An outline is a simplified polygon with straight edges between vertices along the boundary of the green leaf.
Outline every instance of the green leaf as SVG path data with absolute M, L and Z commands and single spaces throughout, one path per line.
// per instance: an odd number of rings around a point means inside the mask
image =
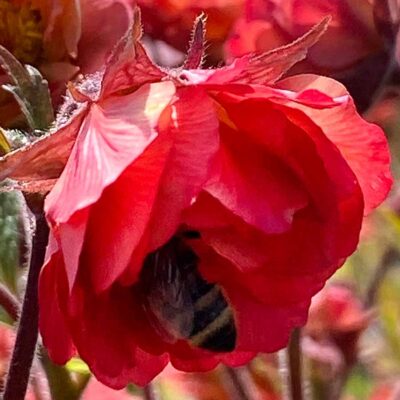
M 54 120 L 54 113 L 47 81 L 45 80 L 37 69 L 28 65 L 24 66 L 6 49 L 0 45 L 0 64 L 12 80 L 14 84 L 2 85 L 3 89 L 13 94 L 26 118 L 29 125 L 33 131 L 34 135 L 39 136 L 50 127 Z
M 20 209 L 21 205 L 20 198 L 20 194 L 13 192 L 4 193 L 0 192 L 0 280 L 11 290 L 15 293 L 17 290 L 17 282 L 20 263 L 20 235 L 19 231 L 21 220 Z

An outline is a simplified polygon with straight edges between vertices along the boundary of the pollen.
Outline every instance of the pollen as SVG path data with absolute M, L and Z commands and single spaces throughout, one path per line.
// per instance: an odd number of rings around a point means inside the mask
M 36 9 L 32 6 L 31 1 L 20 1 L 0 0 L 0 44 L 6 48 L 18 59 L 23 63 L 33 64 L 37 64 L 41 57 L 43 40 L 43 24 L 39 10 Z

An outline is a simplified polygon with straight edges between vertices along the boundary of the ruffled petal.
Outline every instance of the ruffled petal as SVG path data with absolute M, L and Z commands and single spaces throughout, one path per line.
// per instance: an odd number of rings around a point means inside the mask
M 114 183 L 105 189 L 100 198 L 91 208 L 85 244 L 82 250 L 81 263 L 90 270 L 92 284 L 97 292 L 107 289 L 121 274 L 128 266 L 135 248 L 139 245 L 150 219 L 157 193 L 167 162 L 172 145 L 172 141 L 167 138 L 158 138 L 149 145 L 144 153 L 137 158 L 119 177 Z M 142 262 L 140 258 L 135 266 L 135 276 L 139 273 Z M 143 258 L 148 250 L 144 247 Z
M 253 352 L 249 352 L 235 351 L 234 352 L 225 354 L 219 354 L 218 356 L 206 354 L 202 357 L 197 358 L 187 359 L 176 357 L 172 353 L 171 358 L 171 364 L 177 369 L 181 371 L 190 372 L 205 372 L 209 371 L 213 369 L 221 363 L 233 367 L 237 367 L 242 366 L 246 364 L 252 360 L 257 354 Z
M 314 89 L 332 97 L 337 96 L 342 96 L 343 100 L 340 106 L 327 109 L 308 108 L 306 104 L 291 103 L 292 107 L 299 108 L 315 122 L 322 129 L 325 134 L 338 148 L 348 164 L 355 174 L 363 192 L 364 197 L 366 214 L 376 207 L 384 200 L 392 185 L 392 178 L 390 170 L 390 155 L 387 141 L 381 128 L 362 119 L 357 112 L 353 102 L 344 86 L 330 78 L 313 75 L 298 75 L 279 82 L 279 87 L 297 92 Z
M 202 238 L 218 253 L 236 265 L 236 284 L 245 286 L 256 296 L 271 304 L 278 299 L 282 302 L 297 302 L 307 300 L 321 288 L 326 280 L 356 248 L 362 219 L 363 201 L 361 191 L 353 173 L 335 146 L 326 138 L 321 130 L 302 112 L 260 98 L 245 101 L 238 94 L 230 99 L 226 92 L 223 96 L 215 96 L 227 111 L 226 120 L 237 128 L 249 140 L 253 140 L 283 162 L 297 177 L 311 199 L 308 207 L 296 212 L 290 231 L 276 235 L 266 235 L 230 214 L 229 208 L 207 196 L 202 195 L 185 214 L 187 224 L 200 231 Z M 235 273 L 228 270 L 224 274 L 234 277 Z M 271 126 L 270 131 L 265 131 L 265 126 Z
M 287 233 L 276 235 L 268 235 L 250 226 L 231 214 L 219 203 L 209 195 L 201 195 L 193 207 L 193 211 L 187 212 L 184 220 L 191 227 L 200 231 L 203 241 L 193 241 L 192 245 L 201 260 L 207 260 L 214 257 L 209 254 L 211 250 L 220 256 L 218 262 L 201 263 L 202 272 L 208 280 L 227 283 L 245 289 L 250 294 L 267 305 L 293 305 L 310 299 L 324 285 L 325 281 L 338 267 L 342 263 L 342 259 L 336 254 L 331 256 L 332 249 L 326 249 L 335 239 L 326 228 L 323 222 L 317 220 L 316 216 L 309 211 L 296 217 L 292 229 Z M 213 216 L 217 221 L 218 227 L 212 226 Z M 204 221 L 208 221 L 209 227 L 205 226 Z M 204 223 L 199 225 L 197 221 Z
M 98 380 L 108 386 L 116 390 L 122 389 L 130 383 L 143 387 L 150 383 L 157 375 L 161 373 L 168 363 L 169 359 L 167 354 L 160 356 L 154 356 L 141 350 L 138 346 L 133 356 L 135 362 L 129 369 L 119 375 L 110 377 L 109 375 L 100 369 L 93 368 L 92 371 Z
M 363 208 L 363 200 L 358 183 L 353 172 L 340 152 L 313 120 L 301 111 L 278 104 L 276 98 L 263 99 L 262 92 L 257 100 L 253 92 L 246 101 L 247 93 L 241 96 L 236 95 L 229 99 L 229 95 L 226 91 L 222 96 L 216 96 L 226 110 L 228 119 L 245 135 L 254 140 L 278 158 L 282 160 L 285 165 L 292 170 L 309 194 L 311 203 L 319 215 L 316 219 L 325 218 L 326 232 L 330 231 L 336 245 L 328 244 L 324 247 L 335 258 L 347 256 L 354 250 L 357 243 L 361 224 Z M 269 131 L 264 130 L 266 126 L 272 126 Z M 333 107 L 328 110 L 337 108 Z
M 283 348 L 287 345 L 291 333 L 293 328 L 302 326 L 306 323 L 308 310 L 311 300 L 289 305 L 285 307 L 278 304 L 268 305 L 263 304 L 249 296 L 249 294 L 241 291 L 238 287 L 229 288 L 225 286 L 224 289 L 235 311 L 236 320 L 238 332 L 237 350 L 241 351 L 268 352 L 266 353 L 274 352 Z
M 57 238 L 59 247 L 60 247 L 64 261 L 65 270 L 67 277 L 69 290 L 71 290 L 75 281 L 79 265 L 81 252 L 85 237 L 89 214 L 88 208 L 77 211 L 70 219 L 67 223 L 61 224 L 54 228 Z
M 150 249 L 153 250 L 165 242 L 176 230 L 179 224 L 182 211 L 189 206 L 202 189 L 204 184 L 210 177 L 212 173 L 216 156 L 219 146 L 219 124 L 212 100 L 208 97 L 207 93 L 200 88 L 189 88 L 179 90 L 178 96 L 172 107 L 172 123 L 168 128 L 167 133 L 173 137 L 174 144 L 167 164 L 152 213 L 152 219 L 149 228 L 151 235 Z
M 111 98 L 97 104 L 93 104 L 80 129 L 79 135 L 67 164 L 60 178 L 46 200 L 46 215 L 55 224 L 67 222 L 73 213 L 90 205 L 97 201 L 104 189 L 116 180 L 119 176 L 145 149 L 157 136 L 156 128 L 159 117 L 171 99 L 174 93 L 173 83 L 165 82 L 145 86 L 130 95 Z
M 248 223 L 258 227 L 268 233 L 279 233 L 289 229 L 292 223 L 293 217 L 296 212 L 307 205 L 309 200 L 307 192 L 293 173 L 283 162 L 240 132 L 222 123 L 220 128 L 221 140 L 221 147 L 219 155 L 221 164 L 219 173 L 205 189 L 222 203 L 228 209 Z
M 209 176 L 209 172 L 218 147 L 218 123 L 212 102 L 202 89 L 188 88 L 179 92 L 176 100 L 171 107 L 172 117 L 170 124 L 162 129 L 162 133 L 126 170 L 112 185 L 105 189 L 101 197 L 91 209 L 90 220 L 81 262 L 91 270 L 94 287 L 99 291 L 107 289 L 124 271 L 130 264 L 129 279 L 132 285 L 141 269 L 144 256 L 167 241 L 177 229 L 180 223 L 180 215 L 183 209 L 187 208 L 200 191 L 202 186 Z
M 52 360 L 59 364 L 65 364 L 76 352 L 70 333 L 63 314 L 60 307 L 60 300 L 61 292 L 66 290 L 66 284 L 61 284 L 65 277 L 62 255 L 59 251 L 58 253 L 53 254 L 41 272 L 39 286 L 39 321 L 40 331 L 43 338 L 43 342 L 47 349 Z
M 314 143 L 303 128 L 291 122 L 284 113 L 276 108 L 272 102 L 262 97 L 246 99 L 246 95 L 235 95 L 231 97 L 226 91 L 215 97 L 226 111 L 226 118 L 240 133 L 243 139 L 254 143 L 254 147 L 262 149 L 267 156 L 271 155 L 272 160 L 277 159 L 285 166 L 286 171 L 292 172 L 292 181 L 297 183 L 296 189 L 299 185 L 305 190 L 315 207 L 319 209 L 322 214 L 329 217 L 336 205 L 333 193 L 334 189 L 329 181 L 323 162 Z
M 70 331 L 80 356 L 86 362 L 97 379 L 108 386 L 119 390 L 130 382 L 140 385 L 145 385 L 155 377 L 164 368 L 168 361 L 168 354 L 150 354 L 138 344 L 147 341 L 147 346 L 157 350 L 152 344 L 157 340 L 154 334 L 149 328 L 138 300 L 132 287 L 124 288 L 117 285 L 98 295 L 87 285 L 87 274 L 83 271 L 76 282 L 66 310 L 65 311 L 68 317 Z

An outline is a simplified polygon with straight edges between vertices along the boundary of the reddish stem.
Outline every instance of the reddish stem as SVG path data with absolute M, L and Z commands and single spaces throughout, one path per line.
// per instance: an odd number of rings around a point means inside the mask
M 45 251 L 47 245 L 49 229 L 44 216 L 42 212 L 35 214 L 36 224 L 36 228 L 32 243 L 32 250 L 26 288 L 18 330 L 12 357 L 9 368 L 3 400 L 24 400 L 27 389 L 32 363 L 34 356 L 38 335 L 38 284 L 39 274 L 44 261 Z
M 301 333 L 299 327 L 293 330 L 290 342 L 289 341 L 288 352 L 289 373 L 291 400 L 303 400 L 303 392 L 302 369 L 302 361 L 300 341 L 301 339 Z
M 233 399 L 248 400 L 252 399 L 251 398 L 245 385 L 239 374 L 239 370 L 231 367 L 226 367 L 225 369 L 228 376 L 230 380 L 231 385 L 227 385 L 229 389 L 229 386 L 233 387 L 232 388 L 232 393 L 230 393 L 230 397 Z
M 148 385 L 143 388 L 143 396 L 144 400 L 157 400 L 158 398 L 155 392 L 153 385 L 150 382 Z

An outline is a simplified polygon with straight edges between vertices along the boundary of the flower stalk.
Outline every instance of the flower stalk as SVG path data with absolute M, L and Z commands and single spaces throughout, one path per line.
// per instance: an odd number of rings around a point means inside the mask
M 246 387 L 245 386 L 243 381 L 239 373 L 239 370 L 231 367 L 226 367 L 225 369 L 227 376 L 228 377 L 230 381 L 230 385 L 226 385 L 227 387 L 231 387 L 232 394 L 231 392 L 229 396 L 233 399 L 251 400 L 251 398 Z
M 143 390 L 143 399 L 146 400 L 158 400 L 158 397 L 155 391 L 153 384 L 150 383 L 144 387 Z
M 301 332 L 299 328 L 293 330 L 291 338 L 287 349 L 288 355 L 289 372 L 289 376 L 290 400 L 305 400 L 304 396 L 303 373 L 302 368 L 301 340 Z
M 23 400 L 26 393 L 38 336 L 38 283 L 39 275 L 45 256 L 45 250 L 47 245 L 49 229 L 44 215 L 41 202 L 40 206 L 31 207 L 35 217 L 36 227 L 32 243 L 32 250 L 29 269 L 26 289 L 18 328 L 16 340 L 9 368 L 3 400 Z

